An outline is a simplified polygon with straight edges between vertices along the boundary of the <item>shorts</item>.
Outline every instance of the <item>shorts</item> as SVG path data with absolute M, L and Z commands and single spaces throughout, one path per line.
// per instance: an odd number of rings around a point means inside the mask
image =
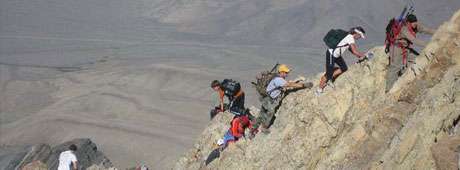
M 344 60 L 341 56 L 339 57 L 334 57 L 334 56 L 330 54 L 329 50 L 327 50 L 326 55 L 326 74 L 327 80 L 333 80 L 333 74 L 336 68 L 335 69 L 335 64 L 337 64 L 343 73 L 344 72 L 348 70 L 348 68 Z

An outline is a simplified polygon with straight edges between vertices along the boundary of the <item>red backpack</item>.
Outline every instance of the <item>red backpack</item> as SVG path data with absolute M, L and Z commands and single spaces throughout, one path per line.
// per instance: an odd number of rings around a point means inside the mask
M 385 50 L 387 54 L 390 52 L 390 48 L 394 48 L 395 44 L 404 24 L 406 20 L 404 19 L 408 16 L 406 15 L 412 14 L 415 10 L 414 6 L 414 2 L 413 0 L 409 0 L 407 5 L 404 8 L 401 14 L 396 18 L 392 18 L 389 22 L 386 27 Z M 392 58 L 391 60 L 392 55 L 389 55 L 389 66 L 391 63 Z M 403 58 L 404 56 L 403 63 L 404 64 L 406 64 L 406 60 L 404 55 Z
M 397 37 L 398 37 L 402 29 L 403 25 L 405 22 L 405 20 L 398 20 L 394 18 L 392 18 L 389 22 L 386 27 L 386 31 L 385 46 L 385 53 L 387 53 L 387 55 L 390 51 L 390 48 L 394 47 L 396 40 L 397 42 Z M 389 65 L 391 62 L 391 55 L 389 55 Z

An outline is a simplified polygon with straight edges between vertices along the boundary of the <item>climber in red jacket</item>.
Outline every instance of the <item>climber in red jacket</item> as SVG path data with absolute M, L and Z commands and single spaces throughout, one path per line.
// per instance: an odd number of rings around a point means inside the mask
M 251 127 L 251 122 L 248 116 L 249 115 L 243 115 L 241 116 L 235 116 L 231 122 L 231 126 L 224 136 L 224 137 L 222 141 L 224 142 L 220 143 L 222 149 L 226 147 L 227 146 L 229 142 L 234 142 L 236 141 L 242 137 L 244 137 L 245 131 L 246 128 Z

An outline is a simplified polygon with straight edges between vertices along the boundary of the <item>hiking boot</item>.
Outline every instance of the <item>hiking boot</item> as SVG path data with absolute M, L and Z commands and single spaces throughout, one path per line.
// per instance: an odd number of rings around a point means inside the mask
M 315 89 L 315 94 L 316 96 L 320 96 L 323 92 L 323 89 L 319 88 L 316 90 Z
M 327 87 L 328 86 L 334 89 L 335 87 L 334 83 L 332 81 L 328 81 L 327 83 Z

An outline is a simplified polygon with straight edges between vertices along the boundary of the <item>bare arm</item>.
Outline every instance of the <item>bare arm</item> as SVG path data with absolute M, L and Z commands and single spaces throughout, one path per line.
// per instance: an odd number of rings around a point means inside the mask
M 427 34 L 432 35 L 434 34 L 435 30 L 425 26 L 419 23 L 418 28 L 419 32 Z
M 401 31 L 401 34 L 404 35 L 402 36 L 406 38 L 414 44 L 418 46 L 424 47 L 428 44 L 426 42 L 418 39 L 412 35 L 413 34 L 408 33 L 407 29 L 405 29 Z
M 360 59 L 365 57 L 365 54 L 357 50 L 359 49 L 357 48 L 356 44 L 350 44 L 350 48 L 352 53 L 353 54 L 359 58 L 360 58 Z
M 74 161 L 73 163 L 72 161 L 73 167 L 74 170 L 78 170 L 77 165 L 77 161 Z
M 304 86 L 304 84 L 302 83 L 298 83 L 289 81 L 285 86 L 284 84 L 284 88 L 303 88 Z
M 222 99 L 220 102 L 220 110 L 223 111 L 224 111 L 224 103 Z

